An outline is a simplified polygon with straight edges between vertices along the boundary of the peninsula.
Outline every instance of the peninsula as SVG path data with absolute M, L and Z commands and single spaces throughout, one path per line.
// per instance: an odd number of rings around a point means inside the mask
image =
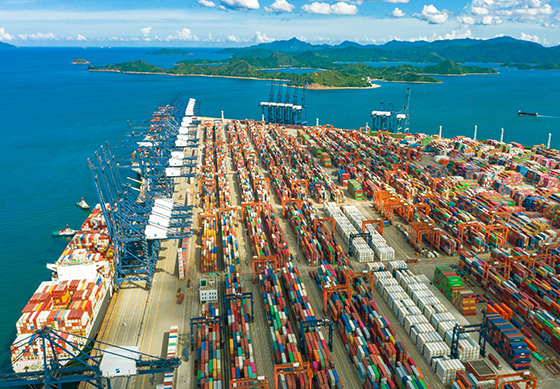
M 192 52 L 181 49 L 169 49 L 163 48 L 153 52 L 148 52 L 145 54 L 152 55 L 190 55 L 194 54 Z
M 90 64 L 90 62 L 82 58 L 78 58 L 80 57 L 76 58 L 72 61 L 72 64 Z

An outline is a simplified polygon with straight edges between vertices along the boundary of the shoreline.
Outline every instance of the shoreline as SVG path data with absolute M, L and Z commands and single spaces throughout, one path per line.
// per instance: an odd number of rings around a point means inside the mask
M 238 79 L 255 80 L 263 81 L 272 80 L 263 78 L 234 76 L 216 75 L 194 74 L 177 74 L 157 72 L 141 72 L 125 71 L 109 69 L 88 69 L 89 72 L 107 72 L 127 74 L 136 74 L 157 75 L 180 76 L 198 76 L 203 77 L 226 78 Z M 308 90 L 327 90 L 350 89 L 375 89 L 381 87 L 381 85 L 376 86 L 358 87 L 339 87 L 325 86 L 317 84 L 308 84 Z M 416 84 L 439 84 L 443 82 L 438 80 L 436 83 L 431 82 L 415 81 L 416 82 L 406 81 L 388 81 L 380 79 L 371 79 L 371 81 L 394 82 Z
M 500 73 L 498 72 L 494 73 L 474 73 L 454 74 L 447 74 L 427 73 L 419 73 L 419 75 L 428 76 L 460 76 L 479 75 L 495 75 Z

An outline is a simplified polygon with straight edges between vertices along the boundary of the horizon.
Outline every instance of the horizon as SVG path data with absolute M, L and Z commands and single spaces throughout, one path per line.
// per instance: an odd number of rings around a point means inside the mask
M 167 45 L 89 45 L 15 45 L 11 43 L 0 41 L 0 43 L 6 43 L 17 48 L 76 48 L 89 49 L 93 48 L 102 49 L 122 48 L 139 49 L 160 49 L 164 48 L 185 49 L 214 49 L 218 50 L 231 49 L 244 49 L 261 46 L 261 45 L 276 42 L 287 42 L 293 40 L 319 47 L 324 46 L 337 47 L 346 42 L 353 43 L 365 47 L 372 46 L 381 48 L 388 43 L 395 42 L 423 42 L 427 44 L 437 41 L 450 41 L 473 40 L 482 42 L 502 38 L 510 38 L 522 43 L 532 43 L 547 48 L 553 48 L 560 47 L 560 43 L 554 46 L 546 46 L 541 43 L 528 41 L 505 35 L 502 35 L 490 38 L 473 38 L 469 37 L 463 38 L 454 38 L 431 40 L 407 40 L 393 39 L 389 41 L 381 43 L 361 43 L 349 40 L 338 41 L 329 43 L 316 43 L 308 42 L 297 37 L 293 37 L 285 39 L 274 40 L 264 43 L 250 44 L 238 46 L 195 45 L 191 46 Z M 158 43 L 156 42 L 150 41 L 150 43 Z M 304 50 L 296 50 L 299 51 L 306 51 Z
M 418 0 L 208 0 L 161 0 L 157 2 L 138 0 L 132 5 L 106 0 L 91 2 L 84 0 L 9 0 L 0 7 L 0 41 L 20 47 L 42 46 L 75 47 L 85 46 L 94 47 L 244 47 L 295 37 L 307 43 L 335 45 L 347 40 L 364 45 L 371 44 L 381 45 L 392 40 L 409 41 L 431 41 L 462 38 L 487 39 L 503 36 L 538 43 L 546 47 L 560 45 L 560 2 L 553 0 L 509 0 L 505 1 L 479 0 L 466 1 L 438 0 L 422 2 Z

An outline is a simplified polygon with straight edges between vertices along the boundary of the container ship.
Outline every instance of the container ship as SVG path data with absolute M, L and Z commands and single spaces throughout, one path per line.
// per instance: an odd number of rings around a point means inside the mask
M 98 204 L 93 210 L 56 262 L 47 266 L 52 272 L 52 279 L 41 283 L 22 311 L 22 315 L 16 323 L 17 336 L 11 347 L 12 365 L 15 373 L 44 370 L 44 351 L 41 345 L 31 341 L 34 332 L 44 326 L 49 326 L 58 331 L 62 331 L 61 338 L 85 347 L 88 338 L 94 338 L 97 334 L 107 310 L 114 288 L 114 268 L 113 249 L 101 209 Z M 69 360 L 69 356 L 61 349 L 56 349 L 59 361 Z M 47 358 L 53 358 L 52 349 L 48 348 L 46 354 Z

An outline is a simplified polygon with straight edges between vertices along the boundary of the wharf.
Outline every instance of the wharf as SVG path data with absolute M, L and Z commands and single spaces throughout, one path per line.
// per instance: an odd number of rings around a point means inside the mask
M 160 254 L 151 289 L 147 289 L 141 284 L 123 284 L 119 291 L 114 294 L 106 316 L 103 322 L 97 340 L 122 347 L 133 346 L 138 346 L 142 353 L 166 358 L 167 339 L 171 325 L 177 325 L 179 334 L 179 344 L 186 344 L 190 341 L 187 338 L 189 318 L 195 313 L 197 299 L 192 288 L 185 293 L 185 304 L 178 305 L 176 296 L 178 288 L 185 289 L 185 281 L 180 281 L 178 277 L 177 260 L 177 241 L 164 241 Z M 164 374 L 160 374 L 155 377 L 145 375 L 112 379 L 112 388 L 122 389 L 135 388 L 156 388 L 157 384 L 162 382 Z M 182 364 L 178 371 L 177 382 L 183 387 L 190 387 L 185 372 L 190 362 Z M 188 258 L 187 273 L 192 273 L 196 267 L 195 260 L 194 245 L 188 245 L 191 252 Z M 186 179 L 180 179 L 176 186 L 173 200 L 178 202 L 181 189 L 187 189 Z
M 179 281 L 177 265 L 177 241 L 166 241 L 163 245 L 151 289 L 147 289 L 142 285 L 129 284 L 122 287 L 113 297 L 98 337 L 100 341 L 121 346 L 138 346 L 143 353 L 165 357 L 168 331 L 172 325 L 178 326 L 179 337 L 178 356 L 182 356 L 184 347 L 188 347 L 191 355 L 188 362 L 184 361 L 176 371 L 174 388 L 195 388 L 194 356 L 190 349 L 190 318 L 199 316 L 200 308 L 197 285 L 199 273 L 196 262 L 200 256 L 200 236 L 194 235 L 190 239 L 186 278 L 191 278 L 191 286 L 187 291 L 186 280 Z M 246 291 L 254 294 L 254 322 L 249 325 L 254 352 L 257 374 L 267 376 L 272 389 L 274 364 L 273 351 L 260 288 L 257 282 L 253 285 L 247 232 L 242 221 L 238 226 L 239 240 L 240 267 Z M 322 300 L 316 285 L 309 275 L 309 271 L 317 270 L 317 266 L 309 266 L 303 262 L 304 256 L 286 219 L 282 218 L 282 206 L 275 194 L 270 193 L 270 202 L 286 237 L 291 252 L 299 269 L 314 310 L 319 319 L 323 317 Z M 374 288 L 372 292 L 379 313 L 391 321 L 399 339 L 403 343 L 425 377 L 425 381 L 433 389 L 442 389 L 446 387 L 439 381 L 383 299 Z M 436 265 L 458 264 L 458 257 L 440 257 L 409 264 L 409 268 L 414 274 L 423 275 L 422 279 L 457 318 L 460 323 L 481 323 L 481 314 L 468 318 L 462 317 L 434 286 L 429 285 Z M 361 387 L 358 374 L 336 329 L 333 334 L 333 349 L 332 354 L 344 388 L 357 389 Z M 395 250 L 395 260 L 405 260 L 416 257 L 416 252 L 394 225 L 385 228 L 383 236 Z M 163 373 L 155 376 L 141 376 L 115 379 L 111 381 L 112 388 L 133 388 L 152 389 L 163 382 Z M 236 170 L 229 152 L 226 158 L 232 205 L 237 207 L 241 204 L 239 183 L 233 178 Z M 345 190 L 346 204 L 357 206 L 367 219 L 376 219 L 381 216 L 372 208 L 371 201 L 357 201 L 350 198 Z M 534 362 L 532 369 L 538 377 L 540 388 L 556 388 L 554 377 L 543 367 Z M 173 198 L 178 202 L 189 184 L 185 178 L 177 179 Z M 200 210 L 198 202 L 198 184 L 189 186 L 194 193 L 195 202 L 194 219 Z M 184 304 L 178 304 L 176 295 L 179 288 L 186 293 Z M 313 201 L 319 217 L 326 217 L 323 206 Z M 347 253 L 347 243 L 336 233 L 337 241 Z M 365 269 L 365 264 L 351 261 L 358 272 Z M 541 339 L 533 339 L 539 349 L 543 343 Z M 223 285 L 223 271 L 219 277 L 219 286 Z M 404 222 L 395 214 L 395 224 Z M 261 174 L 266 177 L 265 170 L 259 167 Z M 334 169 L 323 169 L 330 175 Z M 204 120 L 219 120 L 211 118 L 200 118 Z

